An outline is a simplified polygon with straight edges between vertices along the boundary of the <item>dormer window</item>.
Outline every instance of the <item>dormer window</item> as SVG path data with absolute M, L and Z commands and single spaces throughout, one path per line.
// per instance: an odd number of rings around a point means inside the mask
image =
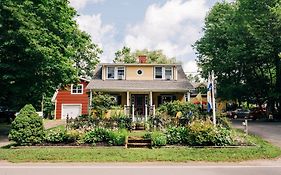
M 117 67 L 109 66 L 111 67 L 107 67 L 106 75 L 107 79 L 116 79 L 120 80 L 125 79 L 125 68 L 123 67 Z
M 115 77 L 115 67 L 107 67 L 107 79 L 114 79 Z
M 173 70 L 171 66 L 167 67 L 155 67 L 154 72 L 154 78 L 157 79 L 161 79 L 172 80 L 173 78 Z
M 162 72 L 163 68 L 161 67 L 155 67 L 155 79 L 162 79 L 163 75 L 163 70 Z
M 165 67 L 165 79 L 170 80 L 172 79 L 172 67 Z
M 124 79 L 125 73 L 124 67 L 117 67 L 117 78 L 120 79 Z
M 71 94 L 83 94 L 83 84 L 78 84 L 76 85 L 72 84 L 71 87 Z

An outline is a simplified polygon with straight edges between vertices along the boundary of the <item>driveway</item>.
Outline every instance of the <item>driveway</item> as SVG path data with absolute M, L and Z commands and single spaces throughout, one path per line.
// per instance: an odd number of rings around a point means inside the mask
M 250 121 L 249 119 L 248 124 L 248 129 L 249 133 L 257 135 L 272 143 L 273 144 L 278 146 L 281 147 L 281 122 L 277 122 L 259 121 Z M 243 129 L 242 122 L 245 120 L 232 120 L 232 124 L 234 128 L 236 128 Z

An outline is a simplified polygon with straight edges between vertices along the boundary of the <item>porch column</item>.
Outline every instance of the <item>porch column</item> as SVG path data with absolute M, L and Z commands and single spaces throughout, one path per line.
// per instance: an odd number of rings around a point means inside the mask
M 134 122 L 135 121 L 134 114 L 134 105 L 132 105 L 132 121 Z
M 188 90 L 187 95 L 187 101 L 190 102 L 190 92 Z
M 153 105 L 153 101 L 152 97 L 153 99 L 152 92 L 152 91 L 149 92 L 149 97 L 150 103 L 149 103 L 151 107 Z
M 146 103 L 145 106 L 145 122 L 147 122 L 148 109 L 146 108 L 148 107 Z
M 127 106 L 130 106 L 129 102 L 130 104 L 130 101 L 129 98 L 130 100 L 129 96 L 130 94 L 128 90 L 127 93 Z

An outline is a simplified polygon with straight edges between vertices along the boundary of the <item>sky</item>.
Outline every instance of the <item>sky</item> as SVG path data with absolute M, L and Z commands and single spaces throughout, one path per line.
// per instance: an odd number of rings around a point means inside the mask
M 114 58 L 114 53 L 126 46 L 132 49 L 132 51 L 145 49 L 152 50 L 162 50 L 169 57 L 174 57 L 182 63 L 185 72 L 196 72 L 197 70 L 195 50 L 191 47 L 203 34 L 202 28 L 204 25 L 204 19 L 208 12 L 215 3 L 223 0 L 70 0 L 70 5 L 76 9 L 78 13 L 76 20 L 80 29 L 90 34 L 93 42 L 99 45 L 103 50 L 101 57 L 101 62 L 106 63 L 111 62 Z

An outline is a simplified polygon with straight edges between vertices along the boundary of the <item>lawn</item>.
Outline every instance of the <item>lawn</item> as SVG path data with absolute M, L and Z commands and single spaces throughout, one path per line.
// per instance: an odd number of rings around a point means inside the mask
M 180 147 L 168 148 L 146 149 L 125 149 L 122 147 L 103 147 L 71 148 L 51 147 L 53 148 L 34 148 L 30 147 L 18 149 L 0 149 L 0 160 L 6 160 L 12 162 L 145 162 L 168 161 L 178 162 L 199 161 L 206 161 L 217 162 L 221 161 L 228 162 L 234 162 L 246 160 L 263 159 L 267 159 L 279 157 L 281 154 L 281 149 L 268 143 L 257 137 L 252 136 L 251 139 L 258 145 L 253 147 L 229 148 L 200 148 Z

